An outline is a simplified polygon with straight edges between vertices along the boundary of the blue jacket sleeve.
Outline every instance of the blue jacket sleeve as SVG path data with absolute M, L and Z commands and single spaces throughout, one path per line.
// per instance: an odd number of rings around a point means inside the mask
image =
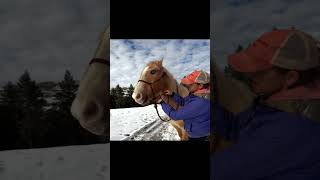
M 171 119 L 176 120 L 187 119 L 191 119 L 197 116 L 197 112 L 196 112 L 198 108 L 201 108 L 202 104 L 197 101 L 193 101 L 191 102 L 177 110 L 175 110 L 169 105 L 165 103 L 161 103 L 162 108 L 163 110 Z
M 184 100 L 183 97 L 182 97 L 178 94 L 177 93 L 173 93 L 173 97 L 172 97 L 175 102 L 177 103 L 181 106 L 185 105 L 184 104 Z

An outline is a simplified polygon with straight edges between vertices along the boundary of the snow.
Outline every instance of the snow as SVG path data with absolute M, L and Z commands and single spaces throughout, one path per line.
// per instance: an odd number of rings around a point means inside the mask
M 94 145 L 70 146 L 49 148 L 20 150 L 0 151 L 0 179 L 3 180 L 74 180 L 72 179 L 81 180 L 110 180 L 110 149 L 109 144 L 92 144 Z
M 142 107 L 127 108 L 119 109 L 111 109 L 110 114 L 110 140 L 129 140 L 128 138 L 135 136 L 135 140 L 145 140 L 144 138 L 148 138 L 147 140 L 179 140 L 179 138 L 176 131 L 169 123 L 165 123 L 159 120 L 159 118 L 153 105 Z M 169 118 L 162 110 L 161 106 L 158 106 L 159 115 L 163 118 Z M 149 136 L 145 136 L 147 132 Z M 161 135 L 160 137 L 159 132 Z

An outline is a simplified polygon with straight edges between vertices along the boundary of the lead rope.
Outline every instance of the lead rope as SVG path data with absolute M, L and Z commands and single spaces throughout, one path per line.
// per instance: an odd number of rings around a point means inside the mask
M 154 106 L 156 110 L 157 114 L 161 121 L 162 120 L 164 122 L 168 122 L 172 120 L 170 118 L 166 120 L 165 120 L 162 118 L 161 117 L 158 111 L 157 105 L 155 102 Z

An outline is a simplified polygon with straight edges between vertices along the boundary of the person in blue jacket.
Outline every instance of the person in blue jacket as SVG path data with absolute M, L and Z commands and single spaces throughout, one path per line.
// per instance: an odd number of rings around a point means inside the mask
M 210 133 L 210 100 L 207 98 L 200 97 L 195 94 L 209 94 L 210 90 L 209 86 L 210 78 L 209 74 L 204 71 L 200 71 L 196 70 L 186 77 L 181 80 L 181 84 L 188 88 L 190 94 L 184 98 L 175 93 L 169 91 L 165 91 L 165 95 L 171 96 L 174 101 L 179 105 L 179 108 L 175 108 L 163 101 L 161 104 L 163 110 L 171 119 L 176 120 L 184 120 L 184 127 L 187 132 L 189 137 L 189 141 L 207 141 Z M 167 99 L 167 97 L 163 97 L 162 99 Z
M 240 52 L 228 56 L 228 63 L 235 70 L 246 74 L 250 80 L 251 89 L 258 96 L 246 111 L 235 114 L 228 111 L 226 107 L 221 106 L 218 101 L 213 104 L 216 134 L 235 143 L 222 151 L 215 152 L 211 157 L 211 180 L 311 180 L 320 179 L 320 115 L 319 111 L 320 103 L 320 57 L 319 42 L 304 32 L 294 29 L 283 29 L 265 33 L 246 49 Z

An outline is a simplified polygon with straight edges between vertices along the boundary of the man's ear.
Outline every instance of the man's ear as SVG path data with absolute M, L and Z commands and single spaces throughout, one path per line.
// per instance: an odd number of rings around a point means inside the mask
M 286 75 L 286 80 L 285 84 L 286 82 L 286 87 L 289 87 L 293 85 L 299 80 L 300 76 L 298 72 L 293 70 L 289 71 Z

